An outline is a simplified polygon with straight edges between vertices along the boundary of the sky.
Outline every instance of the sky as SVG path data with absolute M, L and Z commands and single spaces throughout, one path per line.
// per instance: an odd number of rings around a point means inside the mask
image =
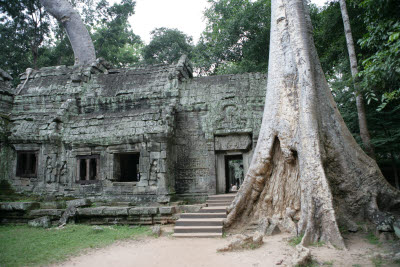
M 194 44 L 196 44 L 203 30 L 205 29 L 206 23 L 203 17 L 203 12 L 208 6 L 207 0 L 136 0 L 135 14 L 131 17 L 130 22 L 134 33 L 140 36 L 147 45 L 151 39 L 151 31 L 158 27 L 176 28 L 188 35 L 193 37 Z M 311 2 L 321 6 L 327 1 L 325 0 L 311 0 Z M 118 2 L 116 0 L 109 2 Z

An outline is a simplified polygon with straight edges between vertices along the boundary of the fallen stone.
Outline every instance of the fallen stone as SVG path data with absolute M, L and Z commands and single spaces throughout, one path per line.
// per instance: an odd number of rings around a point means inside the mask
M 310 264 L 312 260 L 311 253 L 309 249 L 299 244 L 299 245 L 296 246 L 296 252 L 292 260 L 292 266 L 306 266 Z
M 398 218 L 393 224 L 393 228 L 396 236 L 400 239 L 400 218 Z
M 393 257 L 393 261 L 400 261 L 400 252 L 396 253 Z
M 156 225 L 151 228 L 152 232 L 152 234 L 158 237 L 161 236 L 162 232 L 160 225 Z
M 70 218 L 74 218 L 76 214 L 77 210 L 78 209 L 74 206 L 69 206 L 63 214 L 59 221 L 59 226 L 60 226 L 66 225 Z
M 46 216 L 32 220 L 28 221 L 28 225 L 34 227 L 38 227 L 47 228 L 51 227 L 51 222 L 50 217 Z
M 99 226 L 93 226 L 92 229 L 96 232 L 100 232 L 104 231 L 104 228 Z
M 249 236 L 242 234 L 235 235 L 233 236 L 233 240 L 226 246 L 217 250 L 218 252 L 222 252 L 235 251 L 249 249 L 255 249 L 261 246 L 263 242 L 263 234 L 258 232 L 256 232 L 253 236 Z
M 380 231 L 381 232 L 393 232 L 393 225 L 395 221 L 395 217 L 392 214 L 384 212 L 376 212 L 372 215 L 372 219 L 376 226 L 376 230 Z

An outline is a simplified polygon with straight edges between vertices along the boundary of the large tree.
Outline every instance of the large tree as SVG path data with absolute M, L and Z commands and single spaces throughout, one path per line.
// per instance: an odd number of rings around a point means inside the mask
M 312 38 L 312 27 L 306 0 L 272 0 L 271 31 L 267 90 L 262 125 L 253 158 L 244 182 L 228 211 L 226 226 L 240 226 L 250 223 L 259 224 L 262 230 L 268 233 L 274 226 L 298 235 L 304 235 L 301 244 L 305 245 L 319 241 L 324 241 L 340 247 L 346 246 L 339 230 L 339 224 L 349 228 L 355 228 L 358 220 L 375 220 L 385 210 L 389 211 L 400 206 L 400 192 L 390 185 L 383 177 L 375 161 L 365 154 L 356 142 L 346 126 L 337 108 L 323 73 Z
M 40 0 L 41 3 L 49 13 L 57 19 L 64 27 L 71 43 L 72 48 L 74 52 L 75 60 L 75 65 L 85 65 L 90 63 L 96 60 L 96 56 L 94 46 L 91 38 L 88 31 L 83 22 L 79 14 L 74 9 L 70 3 L 66 0 Z

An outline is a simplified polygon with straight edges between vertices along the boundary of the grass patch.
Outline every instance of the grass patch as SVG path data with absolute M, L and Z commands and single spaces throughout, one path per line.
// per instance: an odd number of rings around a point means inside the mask
M 374 234 L 375 233 L 370 232 L 366 235 L 366 238 L 370 244 L 376 245 L 380 246 L 381 244 L 378 237 Z
M 294 237 L 288 240 L 289 244 L 290 245 L 294 247 L 301 243 L 301 241 L 303 237 L 303 235 L 298 236 Z
M 331 261 L 327 261 L 323 262 L 323 264 L 321 265 L 326 266 L 333 266 L 333 262 L 334 262 L 332 259 Z
M 119 240 L 151 235 L 151 230 L 147 227 L 139 227 L 131 228 L 128 226 L 107 226 L 100 230 L 95 230 L 92 226 L 84 225 L 69 225 L 62 229 L 54 228 L 49 229 L 35 228 L 27 226 L 0 226 L 0 266 L 25 266 L 46 265 L 64 260 L 73 255 L 78 255 L 83 249 L 103 247 Z
M 320 241 L 310 244 L 310 246 L 321 247 L 325 245 L 325 242 L 321 241 Z

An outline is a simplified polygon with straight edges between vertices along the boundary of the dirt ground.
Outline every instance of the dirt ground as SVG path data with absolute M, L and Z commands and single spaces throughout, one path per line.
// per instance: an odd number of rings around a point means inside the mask
M 147 267 L 186 266 L 190 267 L 205 266 L 231 267 L 244 266 L 258 267 L 265 266 L 289 266 L 295 250 L 296 249 L 288 244 L 289 235 L 285 234 L 264 237 L 264 243 L 260 248 L 252 250 L 219 253 L 215 251 L 228 244 L 231 237 L 221 238 L 173 238 L 170 234 L 171 228 L 164 228 L 164 235 L 158 238 L 149 237 L 138 240 L 133 240 L 116 243 L 106 248 L 90 250 L 83 254 L 56 266 L 80 266 L 84 267 L 93 266 L 99 267 L 104 266 L 124 267 L 124 266 Z M 346 237 L 348 250 L 339 250 L 323 245 L 319 247 L 311 246 L 313 258 L 316 262 L 314 266 L 397 266 L 392 264 L 388 265 L 378 260 L 377 265 L 370 258 L 375 253 L 388 253 L 390 249 L 384 245 L 373 245 L 368 242 L 363 234 L 351 234 Z

